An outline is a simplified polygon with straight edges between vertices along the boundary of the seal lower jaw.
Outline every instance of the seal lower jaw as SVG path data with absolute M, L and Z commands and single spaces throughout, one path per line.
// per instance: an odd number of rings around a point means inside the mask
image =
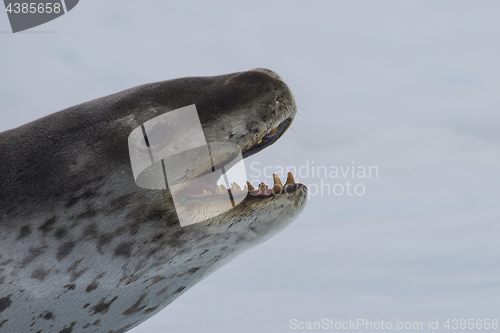
M 273 174 L 274 185 L 271 189 L 266 183 L 261 182 L 256 189 L 248 180 L 242 190 L 241 186 L 234 182 L 232 183 L 230 188 L 226 188 L 224 185 L 220 185 L 205 183 L 201 183 L 193 185 L 194 181 L 184 189 L 186 195 L 190 197 L 203 198 L 209 198 L 217 201 L 217 196 L 223 199 L 227 199 L 227 194 L 236 195 L 243 193 L 247 193 L 247 197 L 266 197 L 272 195 L 277 196 L 294 192 L 302 186 L 306 187 L 302 184 L 296 183 L 291 172 L 288 172 L 285 184 L 283 185 L 279 177 L 275 174 Z M 193 189 L 198 186 L 197 190 Z

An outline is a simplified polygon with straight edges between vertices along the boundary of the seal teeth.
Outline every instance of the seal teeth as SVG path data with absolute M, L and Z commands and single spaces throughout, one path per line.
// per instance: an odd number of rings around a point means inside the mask
M 203 194 L 207 195 L 212 193 L 206 190 L 204 188 L 202 192 L 203 192 Z
M 282 184 L 280 178 L 275 174 L 273 174 L 274 185 L 273 188 L 273 192 L 280 192 L 282 188 Z
M 221 186 L 222 193 L 227 193 L 227 188 L 223 185 L 221 183 L 220 187 Z
M 262 191 L 266 191 L 268 188 L 268 186 L 263 182 L 262 181 L 260 185 L 259 183 L 259 190 Z
M 233 182 L 231 185 L 231 188 L 232 192 L 241 192 L 241 188 L 237 183 Z
M 221 186 L 222 185 L 217 185 L 215 193 L 218 194 L 223 194 L 224 192 L 224 191 Z
M 288 172 L 287 175 L 287 179 L 285 185 L 286 186 L 291 184 L 295 184 L 295 181 L 291 172 Z
M 260 144 L 262 142 L 262 138 L 261 137 L 257 143 L 258 144 Z
M 269 133 L 269 134 L 274 135 L 278 132 L 278 127 L 277 127 L 270 132 Z
M 254 188 L 251 183 L 247 181 L 246 183 L 248 187 L 248 191 L 251 192 L 255 191 L 254 190 Z

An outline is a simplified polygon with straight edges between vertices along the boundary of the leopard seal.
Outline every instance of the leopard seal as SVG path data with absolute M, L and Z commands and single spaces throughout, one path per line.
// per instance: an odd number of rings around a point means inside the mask
M 290 180 L 282 187 L 279 180 L 272 190 L 262 187 L 248 194 L 244 201 L 232 209 L 205 221 L 183 227 L 179 225 L 169 190 L 151 190 L 138 187 L 134 182 L 128 153 L 127 138 L 133 129 L 157 115 L 192 104 L 196 105 L 207 142 L 231 142 L 241 148 L 244 157 L 254 154 L 274 143 L 290 125 L 296 113 L 296 106 L 290 89 L 278 75 L 267 69 L 253 70 L 211 77 L 190 77 L 143 85 L 72 107 L 17 128 L 0 133 L 0 331 L 5 333 L 22 332 L 49 333 L 101 332 L 112 333 L 125 332 L 157 313 L 196 283 L 240 253 L 266 240 L 287 226 L 305 208 L 307 188 Z M 207 171 L 206 166 L 194 165 L 194 171 L 180 187 L 187 187 L 194 177 Z M 216 156 L 217 163 L 225 162 Z

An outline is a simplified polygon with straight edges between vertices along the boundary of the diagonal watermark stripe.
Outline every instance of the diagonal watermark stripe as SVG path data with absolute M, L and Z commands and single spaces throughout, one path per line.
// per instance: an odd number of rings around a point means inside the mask
M 43 0 L 4 0 L 5 7 L 13 33 L 29 29 L 51 21 L 65 14 L 66 12 L 71 10 L 78 4 L 79 0 L 51 0 L 47 1 Z
M 226 173 L 229 169 L 239 163 L 240 174 L 246 173 L 240 148 L 235 144 L 224 142 L 206 142 L 201 123 L 195 105 L 191 105 L 168 112 L 149 120 L 132 131 L 128 139 L 130 159 L 135 182 L 140 188 L 164 190 L 169 188 L 181 227 L 200 222 L 228 211 L 243 201 L 248 193 L 247 189 L 233 191 L 231 184 L 234 180 L 233 175 Z M 216 191 L 216 180 L 221 178 L 225 180 L 226 190 Z M 214 163 L 213 156 L 227 156 L 226 161 L 217 165 Z M 193 177 L 193 173 L 198 167 L 209 171 Z M 189 183 L 190 193 L 186 192 L 186 179 L 192 179 Z

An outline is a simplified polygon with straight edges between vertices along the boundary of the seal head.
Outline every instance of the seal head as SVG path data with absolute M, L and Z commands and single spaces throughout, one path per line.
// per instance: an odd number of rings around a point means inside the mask
M 0 252 L 0 327 L 3 332 L 107 332 L 125 332 L 155 314 L 196 283 L 238 254 L 266 240 L 287 226 L 304 208 L 307 195 L 306 187 L 293 181 L 291 176 L 283 187 L 278 177 L 272 190 L 261 184 L 258 189 L 247 187 L 249 193 L 239 205 L 219 215 L 185 227 L 180 226 L 172 198 L 175 190 L 187 196 L 197 196 L 199 204 L 191 210 L 191 214 L 203 214 L 205 200 L 216 203 L 221 192 L 215 181 L 192 185 L 198 177 L 210 172 L 210 167 L 202 163 L 191 165 L 185 177 L 174 189 L 158 190 L 142 189 L 135 184 L 130 163 L 127 140 L 130 132 L 151 118 L 195 103 L 207 142 L 226 142 L 238 146 L 245 158 L 273 144 L 289 127 L 296 113 L 296 105 L 289 88 L 277 74 L 264 68 L 249 71 L 212 77 L 193 77 L 148 84 L 72 107 L 12 130 L 0 133 Z M 212 156 L 215 164 L 224 164 L 229 156 L 223 152 Z

